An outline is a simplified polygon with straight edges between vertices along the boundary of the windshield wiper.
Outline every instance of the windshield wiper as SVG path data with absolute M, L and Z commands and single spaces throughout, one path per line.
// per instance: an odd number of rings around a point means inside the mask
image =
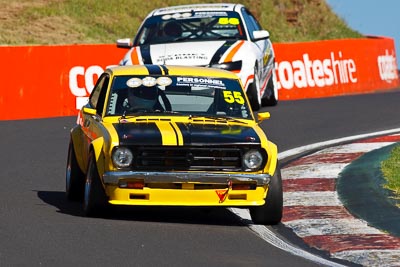
M 122 120 L 124 120 L 132 118 L 139 116 L 141 115 L 128 115 L 127 117 L 127 111 L 125 110 L 121 116 L 121 117 L 118 118 L 118 122 L 121 123 Z
M 178 114 L 180 113 L 176 111 L 160 110 L 153 110 L 141 109 L 134 113 L 129 113 L 128 115 L 126 109 L 118 120 L 120 122 L 125 119 L 129 119 L 142 116 L 149 116 L 157 114 L 157 115 L 162 114 Z
M 219 40 L 224 39 L 239 39 L 237 40 L 245 39 L 241 36 L 220 36 L 213 38 Z
M 165 110 L 163 111 L 158 110 L 154 112 L 160 113 L 171 114 L 180 114 L 180 112 L 174 111 Z
M 190 35 L 188 36 L 180 37 L 173 40 L 174 42 L 178 42 L 185 41 L 191 39 L 195 40 L 199 38 L 191 38 L 192 36 Z
M 221 122 L 225 123 L 230 122 L 234 122 L 243 124 L 247 124 L 247 122 L 242 121 L 236 118 L 227 116 L 219 116 L 201 115 L 189 115 L 189 119 L 191 120 L 196 119 L 202 120 L 200 119 L 207 120 L 213 120 L 217 122 Z

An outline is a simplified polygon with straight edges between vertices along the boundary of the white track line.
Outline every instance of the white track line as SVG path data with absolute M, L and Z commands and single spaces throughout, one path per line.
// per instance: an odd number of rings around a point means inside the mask
M 376 142 L 374 143 L 355 143 L 342 145 L 329 148 L 316 152 L 315 155 L 321 154 L 321 153 L 325 154 L 334 153 L 364 153 L 369 151 L 387 146 L 393 144 L 393 142 Z
M 341 206 L 343 205 L 338 196 L 337 192 L 335 191 L 309 192 L 305 192 L 300 191 L 296 192 L 284 192 L 283 199 L 284 197 L 284 206 L 298 206 L 300 202 L 304 206 L 331 206 L 329 207 L 337 206 Z
M 328 266 L 337 267 L 342 267 L 346 266 L 327 260 L 303 250 L 279 238 L 273 231 L 269 230 L 266 226 L 262 225 L 251 224 L 247 226 L 260 237 L 267 242 L 272 245 L 280 249 L 290 253 L 297 256 L 304 258 L 316 263 Z M 249 212 L 245 209 L 241 209 L 231 208 L 230 210 L 235 214 L 241 218 L 247 220 L 251 220 Z
M 282 169 L 281 174 L 283 180 L 287 179 L 308 178 L 336 178 L 340 172 L 344 169 L 344 167 L 348 165 L 348 163 L 316 163 L 314 164 L 310 164 L 300 165 L 289 167 Z
M 279 153 L 278 158 L 282 159 L 312 150 L 327 146 L 338 144 L 344 142 L 352 141 L 360 139 L 382 135 L 388 135 L 394 133 L 400 132 L 400 128 L 367 134 L 365 134 L 357 135 L 343 138 L 335 139 L 329 141 L 321 142 L 304 146 L 292 149 Z
M 375 228 L 368 225 L 365 221 L 358 219 L 326 219 L 302 219 L 285 222 L 285 226 L 286 225 L 293 229 L 297 236 L 301 237 L 301 238 L 309 236 L 342 234 L 346 235 L 357 234 L 361 235 L 364 234 L 368 234 L 383 235 L 384 233 Z
M 364 266 L 399 266 L 400 259 L 400 255 L 399 250 L 352 250 L 350 251 L 344 251 L 332 254 L 336 258 L 337 258 L 355 262 Z

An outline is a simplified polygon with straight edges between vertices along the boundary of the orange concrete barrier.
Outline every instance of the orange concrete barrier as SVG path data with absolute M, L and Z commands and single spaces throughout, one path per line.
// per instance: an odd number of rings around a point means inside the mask
M 116 48 L 116 45 L 76 45 L 54 46 L 34 46 L 0 47 L 0 57 L 2 61 L 0 68 L 3 78 L 0 91 L 0 120 L 6 120 L 40 118 L 76 115 L 78 110 L 83 104 L 89 95 L 97 79 L 107 66 L 116 65 L 126 52 L 126 50 Z
M 0 47 L 0 55 L 2 62 L 0 69 L 3 77 L 0 93 L 0 120 L 28 119 L 76 115 L 78 110 L 86 101 L 98 77 L 107 66 L 116 65 L 128 50 L 116 48 L 114 44 L 99 44 L 94 45 L 33 46 Z M 366 38 L 364 39 L 338 40 L 302 43 L 275 43 L 276 61 L 276 74 L 280 100 L 289 100 L 306 98 L 325 97 L 399 88 L 394 40 L 390 38 Z

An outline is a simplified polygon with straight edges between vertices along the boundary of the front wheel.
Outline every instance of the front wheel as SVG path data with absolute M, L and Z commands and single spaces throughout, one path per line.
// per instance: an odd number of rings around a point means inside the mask
M 85 187 L 84 194 L 84 200 L 83 207 L 85 215 L 89 217 L 93 217 L 100 216 L 104 214 L 108 206 L 107 198 L 98 173 L 95 158 L 92 152 L 89 159 L 88 169 L 86 177 Z
M 271 178 L 267 195 L 264 205 L 255 207 L 250 207 L 250 213 L 252 220 L 255 224 L 274 225 L 278 224 L 282 220 L 283 206 L 283 195 L 281 173 L 278 165 L 275 173 Z
M 68 152 L 68 156 L 66 170 L 66 195 L 68 200 L 75 201 L 82 201 L 83 197 L 85 182 L 85 177 L 78 164 L 72 141 L 70 141 Z

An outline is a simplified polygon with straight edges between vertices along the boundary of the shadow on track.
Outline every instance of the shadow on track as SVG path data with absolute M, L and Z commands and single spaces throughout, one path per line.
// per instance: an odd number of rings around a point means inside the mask
M 188 224 L 220 225 L 233 226 L 238 226 L 242 227 L 253 222 L 241 219 L 225 208 L 213 207 L 180 207 L 142 206 L 113 206 L 113 210 L 101 218 L 105 219 L 150 222 L 181 223 Z M 82 203 L 69 201 L 66 199 L 65 192 L 61 191 L 36 191 L 38 198 L 44 202 L 57 208 L 60 213 L 81 217 L 85 217 L 82 208 Z

